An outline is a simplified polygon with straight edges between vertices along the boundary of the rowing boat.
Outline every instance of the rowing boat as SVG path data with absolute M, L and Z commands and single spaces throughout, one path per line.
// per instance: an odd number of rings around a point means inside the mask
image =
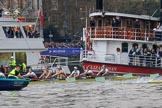
M 30 81 L 31 80 L 25 79 L 14 79 L 4 78 L 0 78 L 0 91 L 9 91 L 16 90 L 20 90 L 28 86 L 28 85 Z

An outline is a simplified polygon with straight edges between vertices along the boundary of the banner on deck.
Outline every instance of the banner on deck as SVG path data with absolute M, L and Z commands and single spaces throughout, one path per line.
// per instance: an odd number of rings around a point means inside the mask
M 58 56 L 65 55 L 79 55 L 80 53 L 80 48 L 50 48 L 46 51 L 42 51 L 41 54 L 42 55 L 54 55 Z

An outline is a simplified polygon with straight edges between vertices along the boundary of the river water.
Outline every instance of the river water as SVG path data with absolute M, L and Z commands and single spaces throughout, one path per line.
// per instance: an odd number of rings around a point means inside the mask
M 20 91 L 1 91 L 0 94 L 0 108 L 162 108 L 162 85 L 158 84 L 152 84 L 140 83 L 136 81 L 106 81 L 104 82 L 84 82 L 66 83 L 62 83 L 50 82 L 46 84 L 29 84 L 28 87 L 27 87 Z

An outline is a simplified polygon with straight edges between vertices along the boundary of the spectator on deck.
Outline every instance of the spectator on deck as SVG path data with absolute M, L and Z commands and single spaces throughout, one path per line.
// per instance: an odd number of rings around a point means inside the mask
M 133 65 L 135 60 L 135 53 L 136 55 L 135 47 L 133 45 L 131 50 L 130 48 L 129 54 L 130 55 L 128 55 L 130 60 L 129 65 Z
M 148 47 L 144 48 L 143 54 L 144 56 L 144 60 L 145 66 L 151 67 L 150 66 L 150 58 L 151 54 L 148 48 L 146 48 Z
M 73 77 L 78 78 L 80 74 L 80 72 L 76 66 L 75 66 L 73 71 L 72 72 L 68 77 L 68 78 Z
M 100 68 L 102 69 L 98 72 L 97 76 L 101 76 L 100 75 L 104 76 L 108 74 L 108 70 L 106 66 L 107 65 L 104 65 Z
M 94 27 L 93 28 L 95 27 L 95 22 L 94 17 L 91 17 L 90 22 L 90 27 Z
M 140 21 L 137 19 L 136 18 L 134 25 L 135 30 L 136 29 L 140 29 Z
M 162 52 L 161 52 L 159 47 L 157 47 L 156 53 L 157 61 L 157 65 L 158 67 L 161 66 L 161 62 Z
M 139 56 L 140 66 L 143 66 L 144 61 L 143 63 L 144 57 L 143 51 L 144 51 L 143 47 L 140 47 L 139 54 Z

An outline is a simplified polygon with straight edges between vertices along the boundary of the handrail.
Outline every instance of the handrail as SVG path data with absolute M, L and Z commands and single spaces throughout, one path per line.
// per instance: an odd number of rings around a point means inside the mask
M 144 56 L 138 55 L 140 56 L 133 56 L 129 57 L 129 65 L 139 66 L 143 66 L 146 67 L 144 66 L 149 67 L 161 67 L 162 59 L 160 57 L 152 56 Z
M 152 30 L 142 29 L 131 28 L 121 27 L 96 27 L 92 28 L 94 27 L 90 27 L 87 29 L 88 35 L 92 38 L 106 38 L 121 39 L 134 40 L 149 41 L 161 41 L 161 34 L 157 34 L 155 35 L 156 32 Z

